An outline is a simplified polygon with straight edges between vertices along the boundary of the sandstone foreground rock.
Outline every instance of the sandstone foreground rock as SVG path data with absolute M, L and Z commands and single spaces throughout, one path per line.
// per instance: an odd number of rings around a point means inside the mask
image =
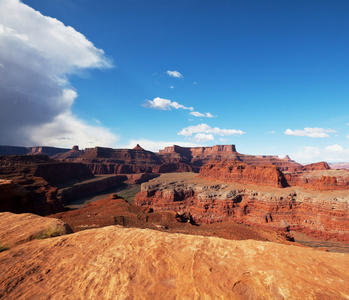
M 0 297 L 8 299 L 349 299 L 349 254 L 328 253 L 306 248 L 254 241 L 230 241 L 218 238 L 164 233 L 150 230 L 134 229 L 126 229 L 114 226 L 88 230 L 65 236 L 31 242 L 0 253 Z
M 8 212 L 0 213 L 0 246 L 11 248 L 17 245 L 25 243 L 35 239 L 43 239 L 52 236 L 65 235 L 72 232 L 72 231 L 68 224 L 58 219 L 41 217 L 37 215 L 28 213 L 20 214 L 16 214 Z

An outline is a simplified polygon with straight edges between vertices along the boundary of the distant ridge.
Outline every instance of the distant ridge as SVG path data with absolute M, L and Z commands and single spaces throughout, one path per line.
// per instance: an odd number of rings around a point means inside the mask
M 0 155 L 26 155 L 31 154 L 29 155 L 41 154 L 45 154 L 49 156 L 50 157 L 55 155 L 59 153 L 62 153 L 70 151 L 72 149 L 59 148 L 55 147 L 43 146 L 28 147 L 14 146 L 0 146 Z

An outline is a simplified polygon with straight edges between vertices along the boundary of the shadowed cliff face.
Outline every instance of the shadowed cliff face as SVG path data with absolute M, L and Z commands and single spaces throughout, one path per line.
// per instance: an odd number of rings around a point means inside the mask
M 65 210 L 62 204 L 57 198 L 57 185 L 63 184 L 73 180 L 94 177 L 86 165 L 82 164 L 55 161 L 43 155 L 27 155 L 25 156 L 0 156 L 0 179 L 8 180 L 8 184 L 0 187 L 5 192 L 1 194 L 0 211 L 25 212 L 34 212 L 40 215 L 45 215 Z
M 349 298 L 348 274 L 349 254 L 328 253 L 311 249 L 250 240 L 246 241 L 231 241 L 218 238 L 166 233 L 132 228 L 126 229 L 114 226 L 87 230 L 69 235 L 30 242 L 0 253 L 0 296 L 9 299 L 61 299 L 65 298 L 76 299 L 255 299 L 344 299 Z

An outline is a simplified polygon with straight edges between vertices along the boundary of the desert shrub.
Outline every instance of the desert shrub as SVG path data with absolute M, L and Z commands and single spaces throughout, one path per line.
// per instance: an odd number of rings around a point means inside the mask
M 33 238 L 38 239 L 44 239 L 52 237 L 55 237 L 61 235 L 62 229 L 62 228 L 55 226 L 51 226 L 46 230 L 42 232 Z
M 4 251 L 9 249 L 9 247 L 5 246 L 4 247 L 1 243 L 0 245 L 0 253 Z

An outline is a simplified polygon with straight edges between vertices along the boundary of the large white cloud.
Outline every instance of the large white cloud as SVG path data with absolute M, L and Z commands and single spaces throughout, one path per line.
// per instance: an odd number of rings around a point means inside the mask
M 241 130 L 231 129 L 221 129 L 217 127 L 211 127 L 208 125 L 203 123 L 201 124 L 184 128 L 179 132 L 178 131 L 178 135 L 188 136 L 192 136 L 194 134 L 201 133 L 218 135 L 223 136 L 228 136 L 232 135 L 239 136 L 245 133 Z
M 89 136 L 89 142 L 86 146 L 92 143 L 98 144 L 101 139 L 108 145 L 114 143 L 117 138 L 107 129 L 100 126 L 96 127 L 89 125 L 75 117 L 71 112 L 71 107 L 77 97 L 77 93 L 69 84 L 68 75 L 92 68 L 108 68 L 112 66 L 111 62 L 105 57 L 103 50 L 97 48 L 80 33 L 73 28 L 65 25 L 56 19 L 45 16 L 17 0 L 0 0 L 0 125 L 2 129 L 0 133 L 0 144 L 21 145 L 53 145 L 60 146 L 71 140 L 70 146 L 81 140 L 80 146 L 84 146 L 82 137 Z M 69 128 L 73 123 L 74 127 Z
M 283 133 L 287 135 L 298 136 L 303 136 L 315 138 L 327 138 L 329 137 L 328 133 L 334 133 L 337 131 L 332 129 L 316 128 L 311 128 L 307 127 L 302 130 L 297 130 L 299 129 L 294 130 L 288 129 Z

